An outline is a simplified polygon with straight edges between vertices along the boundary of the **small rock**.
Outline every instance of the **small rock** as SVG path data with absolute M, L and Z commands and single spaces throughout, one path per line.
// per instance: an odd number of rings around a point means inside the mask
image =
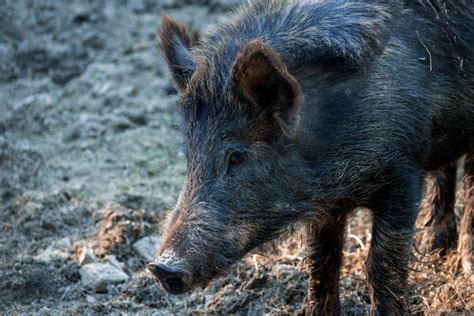
M 125 264 L 117 260 L 116 256 L 114 255 L 107 255 L 105 258 L 106 261 L 115 267 L 122 270 L 125 270 L 126 268 Z
M 133 111 L 127 110 L 129 111 L 124 111 L 121 113 L 120 114 L 127 117 L 130 120 L 134 123 L 138 125 L 145 125 L 148 123 L 147 114 L 143 111 Z
M 39 261 L 48 262 L 55 259 L 66 259 L 69 255 L 69 251 L 71 248 L 71 243 L 69 238 L 65 237 L 55 242 L 43 251 L 36 256 L 35 259 Z
M 72 64 L 70 65 L 65 65 L 64 67 L 58 68 L 54 70 L 51 76 L 51 80 L 55 83 L 60 85 L 64 85 L 72 79 L 79 76 L 82 73 L 83 69 L 78 65 Z
M 36 260 L 44 262 L 48 262 L 55 259 L 60 258 L 61 258 L 61 253 L 60 253 L 56 250 L 50 248 L 52 247 L 48 247 L 48 248 L 39 253 L 35 258 Z
M 69 251 L 70 248 L 71 250 L 71 242 L 69 238 L 67 237 L 66 237 L 59 240 L 52 244 L 57 248 L 57 249 L 65 251 Z
M 94 304 L 96 301 L 96 299 L 91 295 L 87 295 L 86 297 L 86 301 L 90 304 Z
M 129 118 L 125 117 L 112 116 L 109 120 L 109 125 L 114 132 L 119 133 L 117 132 L 122 132 L 134 126 L 135 125 Z
M 153 236 L 148 236 L 150 237 L 146 237 L 142 238 L 136 242 L 132 245 L 133 249 L 142 257 L 147 260 L 150 261 L 154 260 L 154 256 L 155 254 L 158 250 L 161 243 L 161 238 Z
M 85 287 L 90 288 L 98 292 L 104 293 L 107 292 L 107 286 L 110 285 L 122 283 L 129 279 L 128 275 L 118 268 L 109 263 L 91 263 L 83 266 L 80 270 L 81 279 L 82 283 Z
M 94 34 L 88 37 L 83 41 L 83 45 L 86 47 L 90 47 L 97 50 L 102 49 L 105 45 L 105 39 L 96 34 Z

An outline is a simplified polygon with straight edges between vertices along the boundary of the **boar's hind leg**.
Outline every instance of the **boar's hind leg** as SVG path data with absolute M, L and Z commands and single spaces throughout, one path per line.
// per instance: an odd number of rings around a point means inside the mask
M 464 172 L 464 183 L 465 197 L 464 214 L 460 224 L 459 241 L 458 239 L 459 251 L 461 256 L 462 264 L 465 272 L 469 275 L 473 272 L 472 267 L 474 260 L 474 150 L 470 150 L 472 151 L 466 156 Z
M 451 247 L 455 244 L 456 236 L 456 224 L 455 220 L 454 209 L 456 186 L 456 163 L 452 163 L 436 171 L 431 172 L 427 177 L 426 186 L 426 196 L 421 208 L 420 220 L 423 227 L 421 241 L 419 248 L 422 252 L 429 252 L 437 249 L 441 249 L 443 254 Z
M 309 284 L 307 302 L 304 313 L 307 315 L 336 315 L 340 314 L 339 290 L 339 280 L 340 268 L 342 261 L 342 251 L 347 213 L 341 212 L 333 218 L 327 224 L 322 227 L 317 223 L 307 225 L 306 232 L 306 242 L 308 254 L 308 262 Z
M 417 215 L 423 187 L 422 175 L 408 179 L 393 179 L 389 181 L 391 188 L 387 188 L 378 193 L 371 206 L 373 217 L 372 237 L 370 250 L 366 265 L 368 278 L 371 294 L 372 314 L 379 315 L 403 315 L 405 311 L 405 298 L 407 286 L 408 270 L 408 264 Z

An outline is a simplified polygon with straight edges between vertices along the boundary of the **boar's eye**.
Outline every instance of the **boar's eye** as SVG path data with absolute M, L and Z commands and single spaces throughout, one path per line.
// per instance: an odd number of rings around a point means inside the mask
M 234 167 L 242 165 L 247 161 L 247 157 L 245 153 L 238 151 L 234 151 L 236 152 L 231 153 L 229 157 L 229 167 Z

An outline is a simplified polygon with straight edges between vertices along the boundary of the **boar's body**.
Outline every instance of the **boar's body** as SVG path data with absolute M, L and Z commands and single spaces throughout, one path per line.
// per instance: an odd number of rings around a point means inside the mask
M 274 238 L 296 221 L 308 222 L 310 267 L 309 311 L 339 312 L 338 281 L 345 217 L 356 206 L 370 207 L 374 215 L 372 249 L 367 263 L 374 307 L 380 313 L 403 308 L 403 295 L 406 285 L 408 255 L 425 174 L 451 162 L 472 150 L 474 143 L 474 8 L 465 1 L 445 4 L 434 1 L 351 1 L 260 1 L 243 6 L 224 24 L 204 37 L 198 47 L 192 48 L 190 38 L 182 25 L 166 17 L 161 32 L 161 45 L 175 81 L 182 94 L 180 109 L 183 131 L 186 139 L 187 177 L 176 208 L 170 217 L 159 259 L 148 267 L 166 289 L 173 293 L 181 293 L 199 284 L 203 284 L 254 248 Z

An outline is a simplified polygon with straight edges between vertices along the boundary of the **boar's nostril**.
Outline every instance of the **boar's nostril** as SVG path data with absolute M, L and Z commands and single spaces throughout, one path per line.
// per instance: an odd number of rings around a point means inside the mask
M 178 270 L 163 264 L 152 262 L 147 265 L 147 269 L 155 276 L 164 290 L 172 294 L 180 294 L 185 292 L 186 290 L 185 284 L 183 280 L 183 273 Z
M 165 280 L 165 281 L 168 288 L 172 290 L 170 291 L 176 293 L 181 293 L 184 289 L 184 283 L 182 279 L 178 277 L 172 277 Z

